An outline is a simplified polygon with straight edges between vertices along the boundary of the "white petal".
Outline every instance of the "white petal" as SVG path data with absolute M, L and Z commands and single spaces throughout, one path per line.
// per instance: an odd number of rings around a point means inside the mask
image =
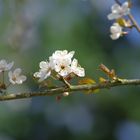
M 1 60 L 0 63 L 0 69 L 1 71 L 5 71 L 7 64 L 7 63 L 5 60 Z
M 32 75 L 37 78 L 41 76 L 39 76 L 40 74 L 40 72 L 36 72 Z
M 106 17 L 110 20 L 116 19 L 122 17 L 117 13 L 112 13 L 110 14 Z
M 7 64 L 6 60 L 2 59 L 0 62 L 0 65 L 5 65 L 3 66 L 7 65 Z
M 51 75 L 51 71 L 44 71 L 40 70 L 39 72 L 35 72 L 34 75 L 34 77 L 39 78 L 39 82 L 43 81 L 44 80 L 50 76 Z
M 12 71 L 9 71 L 8 75 L 9 79 L 11 79 L 13 75 Z
M 11 79 L 9 79 L 10 83 L 15 84 L 17 83 Z
M 57 73 L 63 77 L 65 77 L 69 74 L 68 71 L 64 70 L 60 71 L 59 73 Z
M 21 84 L 27 79 L 26 76 L 22 75 L 18 77 L 17 77 L 15 82 L 18 84 Z
M 122 9 L 128 9 L 129 7 L 129 2 L 124 2 L 122 6 Z
M 84 77 L 85 76 L 85 72 L 84 68 L 79 68 L 79 73 L 77 75 L 80 77 Z
M 71 62 L 71 67 L 74 68 L 76 68 L 78 64 L 78 60 L 77 59 L 73 59 L 72 64 Z
M 115 14 L 111 13 L 106 17 L 110 20 L 113 20 L 114 19 L 114 15 Z
M 70 65 L 71 63 L 71 59 L 64 59 L 60 61 L 60 65 L 64 65 L 66 67 Z
M 59 65 L 55 65 L 54 69 L 57 73 L 58 72 L 61 70 L 61 66 Z
M 43 77 L 44 79 L 48 78 L 51 74 L 51 71 L 40 71 L 40 77 Z
M 123 15 L 128 15 L 130 12 L 129 3 L 128 2 L 124 2 L 122 6 L 122 9 Z
M 113 25 L 110 29 L 110 32 L 114 34 L 117 33 L 118 33 L 118 28 L 114 26 Z
M 71 59 L 75 53 L 75 51 L 72 51 L 68 53 L 68 54 L 70 58 Z
M 45 78 L 45 79 L 49 77 L 51 75 L 51 71 L 50 71 L 46 73 Z
M 10 62 L 12 63 L 7 64 L 7 66 L 6 70 L 9 70 L 13 67 L 14 63 L 15 62 Z
M 16 68 L 18 69 L 15 69 L 13 73 L 15 76 L 19 76 L 22 70 L 20 68 Z
M 115 4 L 111 7 L 112 13 L 118 13 L 121 9 L 120 5 L 119 4 Z
M 17 84 L 22 84 L 24 82 L 19 78 L 17 78 L 15 82 Z
M 119 33 L 115 33 L 117 34 L 111 34 L 110 36 L 112 40 L 115 40 L 119 38 L 121 34 Z
M 66 69 L 61 70 L 58 74 L 62 76 L 63 77 L 64 77 L 68 76 L 71 72 L 71 68 L 69 67 L 64 68 Z
M 8 75 L 10 83 L 15 84 L 15 81 L 13 81 L 13 75 L 12 71 L 9 71 Z
M 27 77 L 25 75 L 21 75 L 20 78 L 23 82 L 27 80 Z
M 84 68 L 78 67 L 79 68 L 75 69 L 74 73 L 78 76 L 80 77 L 84 77 L 85 76 L 85 72 Z
M 66 50 L 62 51 L 61 50 L 61 55 L 67 55 L 68 53 L 68 51 Z
M 80 68 L 79 71 L 79 72 L 78 76 L 83 77 L 85 76 L 85 69 L 84 68 Z
M 112 34 L 119 33 L 121 34 L 122 32 L 122 28 L 118 23 L 114 23 L 110 28 L 110 31 Z
M 48 62 L 42 61 L 41 61 L 39 65 L 41 69 L 49 68 L 48 67 Z

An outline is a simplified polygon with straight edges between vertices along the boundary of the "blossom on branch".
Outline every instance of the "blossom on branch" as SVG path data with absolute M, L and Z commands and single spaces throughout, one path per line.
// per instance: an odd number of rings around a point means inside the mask
M 83 77 L 85 76 L 85 72 L 84 68 L 81 67 L 78 63 L 77 59 L 73 59 L 72 61 L 73 56 L 75 52 L 73 51 L 69 52 L 66 50 L 60 51 L 62 50 L 58 50 L 56 51 L 52 54 L 53 55 L 49 57 L 49 62 L 45 61 L 41 61 L 39 66 L 40 68 L 39 72 L 35 72 L 34 75 L 35 78 L 39 78 L 39 82 L 41 82 L 46 79 L 50 76 L 54 77 L 58 79 L 61 77 L 66 78 L 64 77 L 68 77 L 70 76 L 71 78 L 71 74 L 75 76 L 75 75 L 79 77 Z
M 115 40 L 119 38 L 122 34 L 122 28 L 118 23 L 114 23 L 110 28 L 111 36 L 110 34 L 111 39 Z
M 58 50 L 59 51 L 55 51 L 52 55 L 53 56 L 49 57 L 50 62 L 52 69 L 60 75 L 60 76 L 65 77 L 71 73 L 71 69 L 70 65 L 72 61 L 72 58 L 75 52 L 73 51 L 72 51 L 68 53 L 68 51 L 66 50 L 62 51 Z
M 124 35 L 128 33 L 123 31 L 123 27 L 121 26 L 119 25 L 121 24 L 115 23 L 110 27 L 111 36 L 110 34 L 110 36 L 112 40 L 115 40 L 119 38 L 119 37 Z
M 112 6 L 111 9 L 112 13 L 111 13 L 107 16 L 109 20 L 117 19 L 127 15 L 130 13 L 129 2 L 125 2 L 121 5 L 117 4 L 117 3 Z
M 11 70 L 8 74 L 10 83 L 15 84 L 21 84 L 25 81 L 26 81 L 27 78 L 25 77 L 27 76 L 21 75 L 21 71 L 23 71 L 19 68 L 16 69 L 12 72 Z

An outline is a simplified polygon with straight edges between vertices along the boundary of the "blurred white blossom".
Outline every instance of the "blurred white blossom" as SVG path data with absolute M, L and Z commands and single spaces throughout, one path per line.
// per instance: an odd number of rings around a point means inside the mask
M 112 6 L 111 9 L 112 13 L 111 13 L 107 16 L 109 20 L 117 19 L 127 15 L 130 13 L 129 2 L 125 2 L 121 5 L 117 4 L 117 3 Z
M 13 72 L 11 71 L 10 70 L 8 74 L 10 83 L 15 84 L 21 84 L 28 78 L 26 76 L 22 75 L 21 76 L 21 71 L 23 71 L 19 68 L 15 69 Z
M 112 40 L 115 40 L 119 38 L 123 33 L 122 28 L 118 23 L 114 23 L 110 28 L 111 35 L 110 36 Z
M 11 69 L 14 63 L 15 62 L 7 63 L 6 60 L 2 59 L 1 61 L 0 59 L 0 72 L 2 72 L 7 71 Z

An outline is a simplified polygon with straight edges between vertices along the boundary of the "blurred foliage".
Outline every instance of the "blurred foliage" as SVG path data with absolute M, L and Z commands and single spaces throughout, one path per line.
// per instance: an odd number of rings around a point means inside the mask
M 0 0 L 0 37 L 1 41 L 0 46 L 0 57 L 10 61 L 14 60 L 17 67 L 21 67 L 28 76 L 27 84 L 22 87 L 18 86 L 10 89 L 12 92 L 32 90 L 36 90 L 37 86 L 31 76 L 34 72 L 38 70 L 38 64 L 41 60 L 45 60 L 56 50 L 61 50 L 66 49 L 70 51 L 72 50 L 76 51 L 75 55 L 82 67 L 86 68 L 86 76 L 98 80 L 99 77 L 104 77 L 105 75 L 100 71 L 98 69 L 99 64 L 103 63 L 112 69 L 112 68 L 116 70 L 117 75 L 124 78 L 140 78 L 139 68 L 140 70 L 140 45 L 139 34 L 131 30 L 129 35 L 116 41 L 112 41 L 109 36 L 109 28 L 111 24 L 106 17 L 109 12 L 111 5 L 114 1 L 94 0 L 27 0 L 3 0 L 5 1 Z M 48 139 L 53 140 L 57 139 L 66 140 L 115 140 L 140 140 L 140 113 L 139 109 L 140 103 L 140 87 L 119 87 L 108 90 L 102 90 L 97 94 L 88 95 L 84 94 L 74 94 L 57 102 L 54 97 L 39 97 L 31 99 L 0 102 L 0 140 L 46 140 Z M 139 8 L 139 3 L 134 1 L 134 15 L 137 16 L 135 8 Z

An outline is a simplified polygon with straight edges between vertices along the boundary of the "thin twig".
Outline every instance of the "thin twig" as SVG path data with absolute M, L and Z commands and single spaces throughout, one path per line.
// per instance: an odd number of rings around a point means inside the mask
M 121 2 L 119 0 L 115 0 L 115 2 L 119 4 L 120 6 L 121 4 Z
M 66 86 L 70 88 L 71 87 L 70 83 L 66 80 L 64 80 L 66 79 L 62 77 L 61 80 Z
M 139 33 L 140 31 L 140 27 L 135 19 L 131 13 L 129 14 L 128 15 L 128 16 L 131 21 L 133 25 L 133 27 L 135 27 Z M 115 0 L 116 3 L 120 5 L 122 5 L 120 1 L 119 0 Z
M 103 83 L 95 84 L 91 84 L 77 85 L 73 85 L 70 87 L 62 87 L 51 89 L 46 90 L 46 91 L 33 92 L 19 93 L 15 94 L 9 93 L 11 94 L 1 95 L 0 97 L 0 101 L 13 100 L 26 98 L 30 98 L 40 96 L 49 96 L 60 95 L 65 92 L 75 93 L 77 91 L 86 91 L 98 89 L 106 89 L 117 86 L 134 85 L 140 85 L 140 79 L 129 79 L 131 80 L 125 79 L 120 79 L 118 80 L 114 80 Z
M 129 19 L 130 19 L 133 24 L 133 26 L 138 30 L 136 31 L 140 32 L 140 27 L 134 18 L 132 14 L 128 14 Z

